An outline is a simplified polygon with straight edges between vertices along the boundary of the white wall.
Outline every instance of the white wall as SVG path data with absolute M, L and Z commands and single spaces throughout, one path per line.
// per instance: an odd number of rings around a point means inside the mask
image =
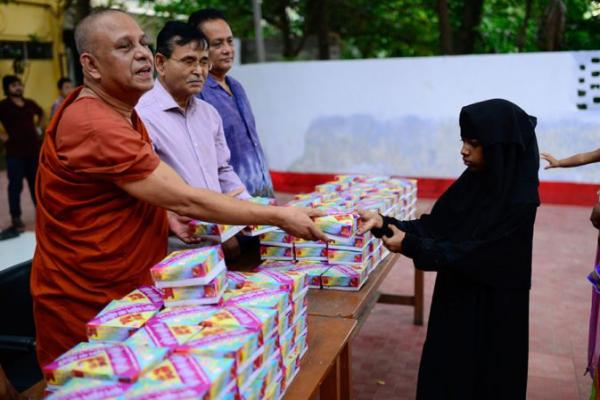
M 563 52 L 516 55 L 490 55 L 314 62 L 272 63 L 236 66 L 232 73 L 245 87 L 253 107 L 260 136 L 272 169 L 283 171 L 322 172 L 363 172 L 434 177 L 456 177 L 465 168 L 460 161 L 458 115 L 463 105 L 490 98 L 505 98 L 518 104 L 530 114 L 538 117 L 538 139 L 541 150 L 563 156 L 600 147 L 600 104 L 593 105 L 590 92 L 600 97 L 600 89 L 589 91 L 589 85 L 600 81 L 600 77 L 591 77 L 591 71 L 600 70 L 600 63 L 591 64 L 591 57 L 600 57 L 600 52 Z M 600 182 L 600 164 L 576 169 L 541 171 L 541 179 L 580 182 Z M 578 110 L 576 104 L 586 99 L 592 107 L 585 111 Z M 578 97 L 577 91 L 585 86 L 586 96 Z M 585 84 L 577 82 L 580 77 L 585 77 Z M 583 63 L 587 65 L 582 72 L 578 66 Z

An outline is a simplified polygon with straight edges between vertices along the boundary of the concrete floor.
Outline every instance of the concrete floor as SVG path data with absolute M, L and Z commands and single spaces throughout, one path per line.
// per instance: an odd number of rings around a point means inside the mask
M 531 293 L 529 376 L 528 400 L 575 399 L 588 400 L 592 381 L 589 376 L 584 376 L 587 353 L 587 336 L 591 288 L 585 277 L 592 270 L 598 234 L 588 221 L 591 208 L 581 207 L 542 205 L 539 210 L 535 227 L 533 269 L 533 285 Z M 356 399 L 414 399 L 418 367 L 426 328 L 412 325 L 412 307 L 377 304 L 353 344 L 353 386 Z M 406 258 L 402 258 L 391 272 L 382 289 L 387 292 L 408 293 L 412 290 L 413 266 Z M 9 224 L 5 173 L 0 172 L 0 229 Z M 23 219 L 29 230 L 34 228 L 34 210 L 26 187 L 22 195 Z M 426 314 L 427 320 L 435 274 L 426 272 L 425 284 Z M 419 201 L 420 210 L 425 211 L 432 206 L 431 200 Z M 451 360 L 447 360 L 448 368 L 452 367 Z

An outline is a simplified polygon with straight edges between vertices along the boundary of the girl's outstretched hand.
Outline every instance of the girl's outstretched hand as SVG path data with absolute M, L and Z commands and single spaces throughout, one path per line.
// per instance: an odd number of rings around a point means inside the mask
M 561 167 L 560 164 L 559 160 L 558 160 L 549 153 L 542 152 L 541 154 L 540 152 L 540 158 L 548 162 L 548 165 L 545 166 L 544 169 L 556 168 Z

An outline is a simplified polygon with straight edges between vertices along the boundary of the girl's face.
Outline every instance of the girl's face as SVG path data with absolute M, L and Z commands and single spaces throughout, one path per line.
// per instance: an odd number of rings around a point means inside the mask
M 483 170 L 485 166 L 485 162 L 483 152 L 483 147 L 480 142 L 476 139 L 466 138 L 462 138 L 462 142 L 463 144 L 460 152 L 464 163 L 470 170 L 475 171 L 479 171 Z

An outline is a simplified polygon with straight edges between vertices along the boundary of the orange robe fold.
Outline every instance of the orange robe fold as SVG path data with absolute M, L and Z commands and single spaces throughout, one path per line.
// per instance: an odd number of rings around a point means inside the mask
M 37 338 L 37 356 L 41 366 L 47 364 L 79 342 L 86 340 L 85 326 L 110 300 L 121 297 L 140 285 L 151 283 L 149 268 L 166 256 L 168 227 L 165 210 L 128 195 L 116 183 L 140 180 L 151 174 L 160 162 L 152 148 L 150 139 L 142 122 L 134 111 L 131 122 L 101 100 L 90 97 L 77 98 L 80 88 L 67 98 L 48 128 L 42 148 L 36 186 L 37 207 L 36 214 L 36 233 L 37 245 L 33 261 L 31 282 Z

